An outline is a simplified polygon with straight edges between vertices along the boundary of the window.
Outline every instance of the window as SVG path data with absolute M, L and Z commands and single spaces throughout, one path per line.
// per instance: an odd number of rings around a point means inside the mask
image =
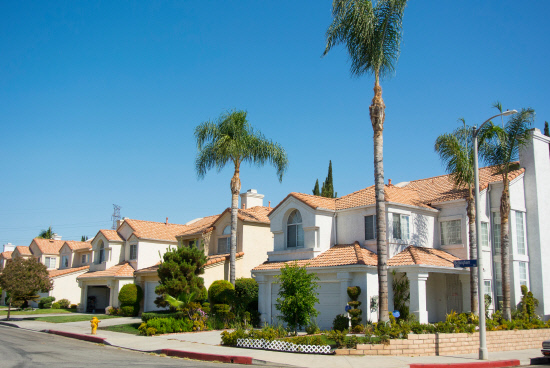
M 218 239 L 218 254 L 225 254 L 230 253 L 230 244 L 231 226 L 227 225 L 224 229 L 221 236 Z
M 527 273 L 528 275 L 527 268 L 527 263 L 525 262 L 519 262 L 519 275 L 520 285 L 523 285 L 528 286 L 528 278 Z
M 136 260 L 137 258 L 137 244 L 131 244 L 130 247 L 130 260 Z
M 445 245 L 462 244 L 461 233 L 461 221 L 459 218 L 458 220 L 444 221 L 440 222 L 441 236 L 441 245 Z
M 484 222 L 482 222 L 481 225 L 481 244 L 483 248 L 488 248 L 489 246 L 489 240 L 488 227 L 488 223 Z
M 396 239 L 409 240 L 409 216 L 405 215 L 400 215 L 394 212 L 393 216 L 393 238 Z
M 100 264 L 104 262 L 105 262 L 105 254 L 104 243 L 101 241 L 99 248 L 99 250 L 98 263 Z
M 493 242 L 495 253 L 500 254 L 500 231 L 501 225 L 500 213 L 498 212 L 494 212 L 492 213 L 493 221 Z
M 53 257 L 46 257 L 45 260 L 45 264 L 47 268 L 56 268 L 56 259 Z
M 491 284 L 491 280 L 484 280 L 484 294 L 486 295 L 490 295 L 491 297 L 492 293 Z
M 516 217 L 516 230 L 517 250 L 518 254 L 522 255 L 526 255 L 525 241 L 524 224 L 524 216 L 523 212 L 515 211 Z
M 368 216 L 365 216 L 365 240 L 371 240 L 376 239 L 376 215 L 372 215 Z
M 88 263 L 87 262 L 87 255 L 82 255 L 81 259 L 81 263 L 84 264 Z
M 191 247 L 195 246 L 196 244 L 196 240 L 191 240 L 188 242 L 188 246 Z
M 296 248 L 304 246 L 304 235 L 302 223 L 302 218 L 300 213 L 298 210 L 294 210 L 290 215 L 287 222 L 287 248 Z
M 65 255 L 63 257 L 62 255 L 61 263 L 62 267 L 66 268 L 69 267 L 69 257 Z
M 494 266 L 495 288 L 495 292 L 496 302 L 495 300 L 493 304 L 494 304 L 496 308 L 500 309 L 501 303 L 503 299 L 502 292 L 502 274 L 501 263 L 499 262 L 494 262 Z

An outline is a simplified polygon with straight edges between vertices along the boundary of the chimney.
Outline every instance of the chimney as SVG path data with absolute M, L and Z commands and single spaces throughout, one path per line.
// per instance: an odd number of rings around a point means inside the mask
M 268 204 L 268 208 L 271 208 L 271 203 L 269 200 Z
M 166 217 L 166 221 L 165 224 L 168 225 L 168 217 Z
M 128 218 L 126 217 L 122 217 L 122 220 L 117 220 L 117 221 L 117 230 L 119 226 L 120 228 L 120 225 Z
M 246 209 L 257 206 L 263 206 L 263 201 L 264 195 L 260 194 L 259 195 L 255 189 L 249 189 L 244 193 L 240 194 L 242 206 Z
M 246 203 L 243 201 L 242 200 L 241 207 L 242 209 L 246 209 Z
M 392 185 L 391 181 L 393 180 L 389 179 L 388 182 L 388 186 L 392 186 Z
M 55 240 L 61 240 L 62 238 L 62 236 L 61 236 L 56 233 L 54 233 L 52 239 Z

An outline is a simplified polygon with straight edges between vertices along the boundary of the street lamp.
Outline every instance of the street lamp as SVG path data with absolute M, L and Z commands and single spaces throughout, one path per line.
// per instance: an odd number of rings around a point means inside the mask
M 485 307 L 483 288 L 483 258 L 481 246 L 481 236 L 480 231 L 481 227 L 480 210 L 479 176 L 478 157 L 478 142 L 477 138 L 478 134 L 485 124 L 497 117 L 511 115 L 518 112 L 515 110 L 507 111 L 487 119 L 478 129 L 475 125 L 472 129 L 473 133 L 474 155 L 475 188 L 476 227 L 477 258 L 478 276 L 478 288 L 479 322 L 479 338 L 480 342 L 479 355 L 480 360 L 488 360 L 488 351 L 486 345 L 485 312 Z

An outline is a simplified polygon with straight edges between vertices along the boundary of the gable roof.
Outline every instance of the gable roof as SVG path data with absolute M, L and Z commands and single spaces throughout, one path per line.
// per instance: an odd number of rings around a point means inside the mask
M 59 252 L 61 248 L 66 241 L 61 240 L 49 239 L 36 238 L 32 240 L 37 246 L 42 253 L 45 254 L 59 254 Z
M 176 236 L 185 230 L 186 225 L 141 220 L 127 219 L 120 225 L 126 224 L 132 228 L 134 234 L 137 238 L 144 239 L 162 240 L 166 241 L 177 242 Z
M 74 251 L 83 250 L 91 250 L 92 248 L 92 246 L 90 242 L 72 241 L 65 241 L 65 243 L 70 249 Z
M 5 251 L 1 253 L 0 252 L 0 256 L 5 259 L 11 259 L 11 255 L 13 251 Z
M 124 240 L 116 230 L 112 230 L 102 229 L 98 231 L 98 235 L 100 233 L 109 241 L 117 241 L 121 242 L 124 241 Z
M 15 250 L 21 255 L 32 255 L 32 253 L 29 246 L 16 246 Z
M 408 246 L 407 248 L 393 257 L 388 262 L 388 266 L 420 265 L 426 265 L 448 267 L 454 267 L 453 261 L 460 259 L 442 250 L 431 248 L 412 246 Z
M 214 215 L 201 218 L 187 225 L 186 224 L 184 229 L 176 236 L 178 237 L 182 236 L 195 235 L 199 235 L 206 232 L 213 230 L 213 223 L 222 215 L 220 214 Z
M 49 277 L 52 278 L 77 272 L 89 269 L 89 265 L 86 266 L 79 267 L 75 268 L 59 269 L 57 269 L 48 271 L 49 273 Z
M 123 262 L 102 271 L 90 271 L 77 277 L 77 279 L 86 278 L 93 278 L 116 277 L 132 277 L 135 270 L 129 262 Z

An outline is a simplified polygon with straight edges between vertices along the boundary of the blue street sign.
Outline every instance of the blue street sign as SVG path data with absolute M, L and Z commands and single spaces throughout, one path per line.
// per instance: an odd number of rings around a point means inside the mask
M 475 259 L 471 260 L 459 260 L 453 261 L 454 267 L 457 268 L 476 267 L 477 267 L 477 260 Z
M 348 312 L 352 309 L 350 305 L 346 305 L 345 307 L 345 311 Z

